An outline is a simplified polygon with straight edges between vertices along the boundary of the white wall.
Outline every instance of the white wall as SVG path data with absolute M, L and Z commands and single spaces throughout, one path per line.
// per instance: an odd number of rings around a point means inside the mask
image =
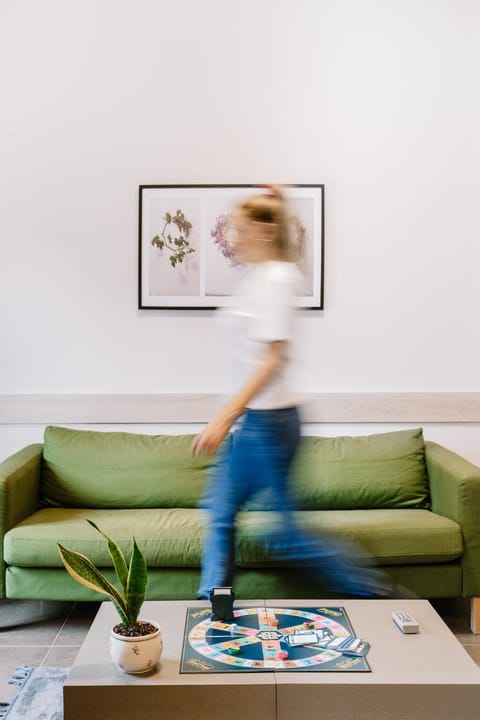
M 0 56 L 2 103 L 0 122 L 0 394 L 223 392 L 222 367 L 210 311 L 137 311 L 137 187 L 149 183 L 242 183 L 270 181 L 326 184 L 326 311 L 301 313 L 298 368 L 299 390 L 313 392 L 480 391 L 479 286 L 480 169 L 479 4 L 473 0 L 337 0 L 246 0 L 239 2 L 181 0 L 27 0 L 0 4 Z M 462 440 L 462 426 L 451 426 L 451 440 Z

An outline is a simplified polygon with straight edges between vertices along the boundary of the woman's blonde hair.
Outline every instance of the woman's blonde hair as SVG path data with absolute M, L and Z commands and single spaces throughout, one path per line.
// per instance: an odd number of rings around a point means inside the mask
M 270 194 L 259 194 L 248 198 L 240 204 L 240 210 L 245 213 L 249 220 L 256 222 L 271 224 L 277 226 L 277 232 L 273 242 L 280 255 L 285 259 L 290 259 L 290 249 L 288 219 L 285 202 L 280 194 L 276 193 Z

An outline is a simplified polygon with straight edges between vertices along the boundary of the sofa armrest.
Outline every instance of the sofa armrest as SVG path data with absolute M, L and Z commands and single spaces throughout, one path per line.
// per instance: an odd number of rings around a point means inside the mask
M 14 526 L 38 509 L 43 444 L 34 444 L 26 447 L 0 463 L 0 562 L 2 569 L 0 576 L 0 598 L 5 598 L 3 558 L 4 535 Z
M 425 445 L 426 461 L 433 512 L 451 519 L 458 523 L 461 527 L 464 545 L 464 553 L 462 557 L 462 580 L 463 588 L 462 593 L 464 597 L 480 596 L 480 535 L 478 528 L 480 513 L 480 468 L 453 452 L 435 443 L 428 441 Z

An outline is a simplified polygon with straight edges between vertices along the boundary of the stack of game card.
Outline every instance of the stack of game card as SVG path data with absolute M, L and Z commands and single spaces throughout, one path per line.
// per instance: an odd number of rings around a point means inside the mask
M 334 636 L 329 631 L 325 632 L 321 630 L 317 630 L 316 632 L 318 639 L 317 643 L 320 647 L 336 651 L 349 656 L 354 656 L 361 657 L 366 655 L 370 647 L 368 642 L 354 635 L 340 636 Z
M 295 647 L 307 645 L 311 646 L 316 645 L 322 648 L 332 650 L 344 654 L 348 656 L 361 657 L 366 655 L 370 647 L 368 642 L 354 635 L 334 635 L 329 629 L 323 628 L 311 630 L 298 631 L 286 636 L 285 640 L 290 647 Z

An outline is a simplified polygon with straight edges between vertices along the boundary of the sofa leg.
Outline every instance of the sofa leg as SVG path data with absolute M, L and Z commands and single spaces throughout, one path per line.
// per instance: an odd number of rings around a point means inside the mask
M 472 633 L 476 634 L 480 634 L 480 597 L 471 598 L 470 623 Z

